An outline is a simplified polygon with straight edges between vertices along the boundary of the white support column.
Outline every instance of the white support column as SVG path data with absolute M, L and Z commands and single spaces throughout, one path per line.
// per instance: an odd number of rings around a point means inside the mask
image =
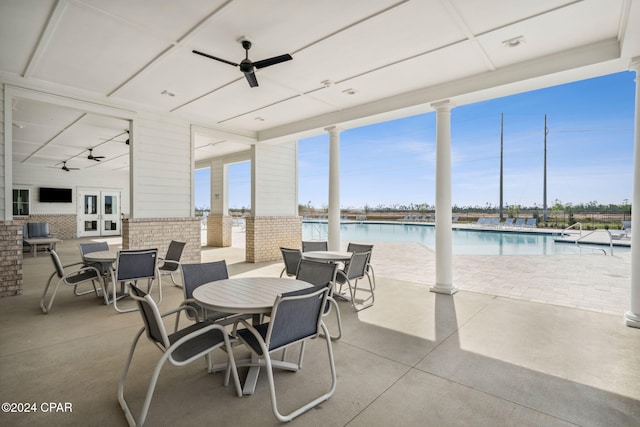
M 329 133 L 330 138 L 329 157 L 329 189 L 328 196 L 329 200 L 328 215 L 328 249 L 334 251 L 340 250 L 340 166 L 340 132 L 335 126 L 324 129 Z
M 632 226 L 640 227 L 640 78 L 640 57 L 636 57 L 631 61 L 630 68 L 636 72 L 635 114 L 633 180 L 632 193 Z M 640 249 L 640 233 L 632 233 L 631 240 L 631 280 L 630 303 L 630 310 L 625 313 L 625 319 L 627 326 L 640 328 Z
M 436 216 L 435 243 L 436 271 L 435 286 L 429 289 L 433 292 L 452 295 L 459 290 L 453 286 L 452 271 L 452 227 L 451 178 L 451 142 L 450 125 L 451 109 L 454 105 L 447 100 L 432 104 L 436 111 Z

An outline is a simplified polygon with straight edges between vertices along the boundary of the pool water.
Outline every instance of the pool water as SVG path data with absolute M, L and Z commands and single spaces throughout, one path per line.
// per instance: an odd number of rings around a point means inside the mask
M 589 245 L 583 245 L 582 249 L 572 244 L 553 242 L 560 234 L 504 231 L 497 230 L 453 229 L 452 233 L 453 241 L 453 253 L 457 255 L 546 255 L 592 253 L 595 248 L 609 250 L 609 246 Z M 347 242 L 373 243 L 378 242 L 415 242 L 420 243 L 435 251 L 435 227 L 431 225 L 380 223 L 341 223 L 341 240 Z M 328 232 L 327 223 L 317 222 L 303 222 L 302 231 L 303 240 L 326 240 Z M 630 249 L 616 247 L 614 252 L 624 252 Z

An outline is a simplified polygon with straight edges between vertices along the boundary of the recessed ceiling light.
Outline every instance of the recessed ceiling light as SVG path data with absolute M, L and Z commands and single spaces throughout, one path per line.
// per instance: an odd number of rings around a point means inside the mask
M 343 90 L 342 93 L 349 95 L 355 95 L 357 92 L 358 91 L 352 88 L 348 88 L 350 89 Z
M 503 46 L 509 48 L 513 48 L 519 46 L 525 42 L 525 41 L 523 36 L 519 36 L 504 41 L 502 42 Z
M 265 119 L 261 117 L 255 117 L 254 120 L 259 121 L 263 121 L 261 122 L 265 121 Z
M 163 90 L 161 93 L 161 95 L 164 95 L 170 97 L 174 97 L 175 95 L 175 94 L 166 90 Z

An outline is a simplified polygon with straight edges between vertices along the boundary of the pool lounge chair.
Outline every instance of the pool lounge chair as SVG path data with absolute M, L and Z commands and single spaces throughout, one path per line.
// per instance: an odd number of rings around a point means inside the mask
M 525 225 L 525 219 L 523 218 L 517 218 L 515 221 L 514 226 L 517 227 L 524 227 Z
M 503 227 L 512 227 L 514 223 L 515 218 L 509 217 L 510 218 L 506 218 L 504 224 L 503 222 Z
M 632 228 L 631 221 L 625 221 L 627 220 L 623 221 L 622 222 L 622 229 L 624 233 L 624 237 L 630 238 L 631 236 L 631 232 Z
M 537 226 L 537 219 L 535 218 L 529 218 L 528 220 L 527 218 L 525 225 L 523 226 L 530 228 L 536 228 Z

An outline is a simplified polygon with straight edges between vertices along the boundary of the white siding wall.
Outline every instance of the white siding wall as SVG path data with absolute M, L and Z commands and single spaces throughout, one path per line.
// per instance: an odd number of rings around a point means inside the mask
M 96 168 L 75 170 L 70 172 L 65 172 L 58 168 L 37 167 L 14 164 L 13 177 L 13 188 L 30 189 L 30 214 L 76 214 L 78 188 L 117 191 L 121 191 L 121 212 L 129 214 L 129 184 L 128 170 L 97 172 Z M 45 187 L 72 188 L 73 203 L 38 203 L 38 188 Z
M 297 216 L 298 212 L 297 199 L 297 141 L 274 145 L 258 144 L 253 146 L 252 179 L 252 211 L 254 216 Z
M 5 159 L 5 148 L 4 125 L 4 85 L 0 85 L 0 221 L 5 220 L 5 190 L 6 192 L 5 183 Z
M 192 216 L 191 195 L 192 164 L 191 155 L 190 128 L 187 123 L 181 124 L 170 123 L 144 118 L 134 119 L 133 134 L 131 149 L 135 151 L 135 161 L 132 165 L 132 187 L 135 212 L 131 213 L 136 218 L 158 218 L 187 217 Z

